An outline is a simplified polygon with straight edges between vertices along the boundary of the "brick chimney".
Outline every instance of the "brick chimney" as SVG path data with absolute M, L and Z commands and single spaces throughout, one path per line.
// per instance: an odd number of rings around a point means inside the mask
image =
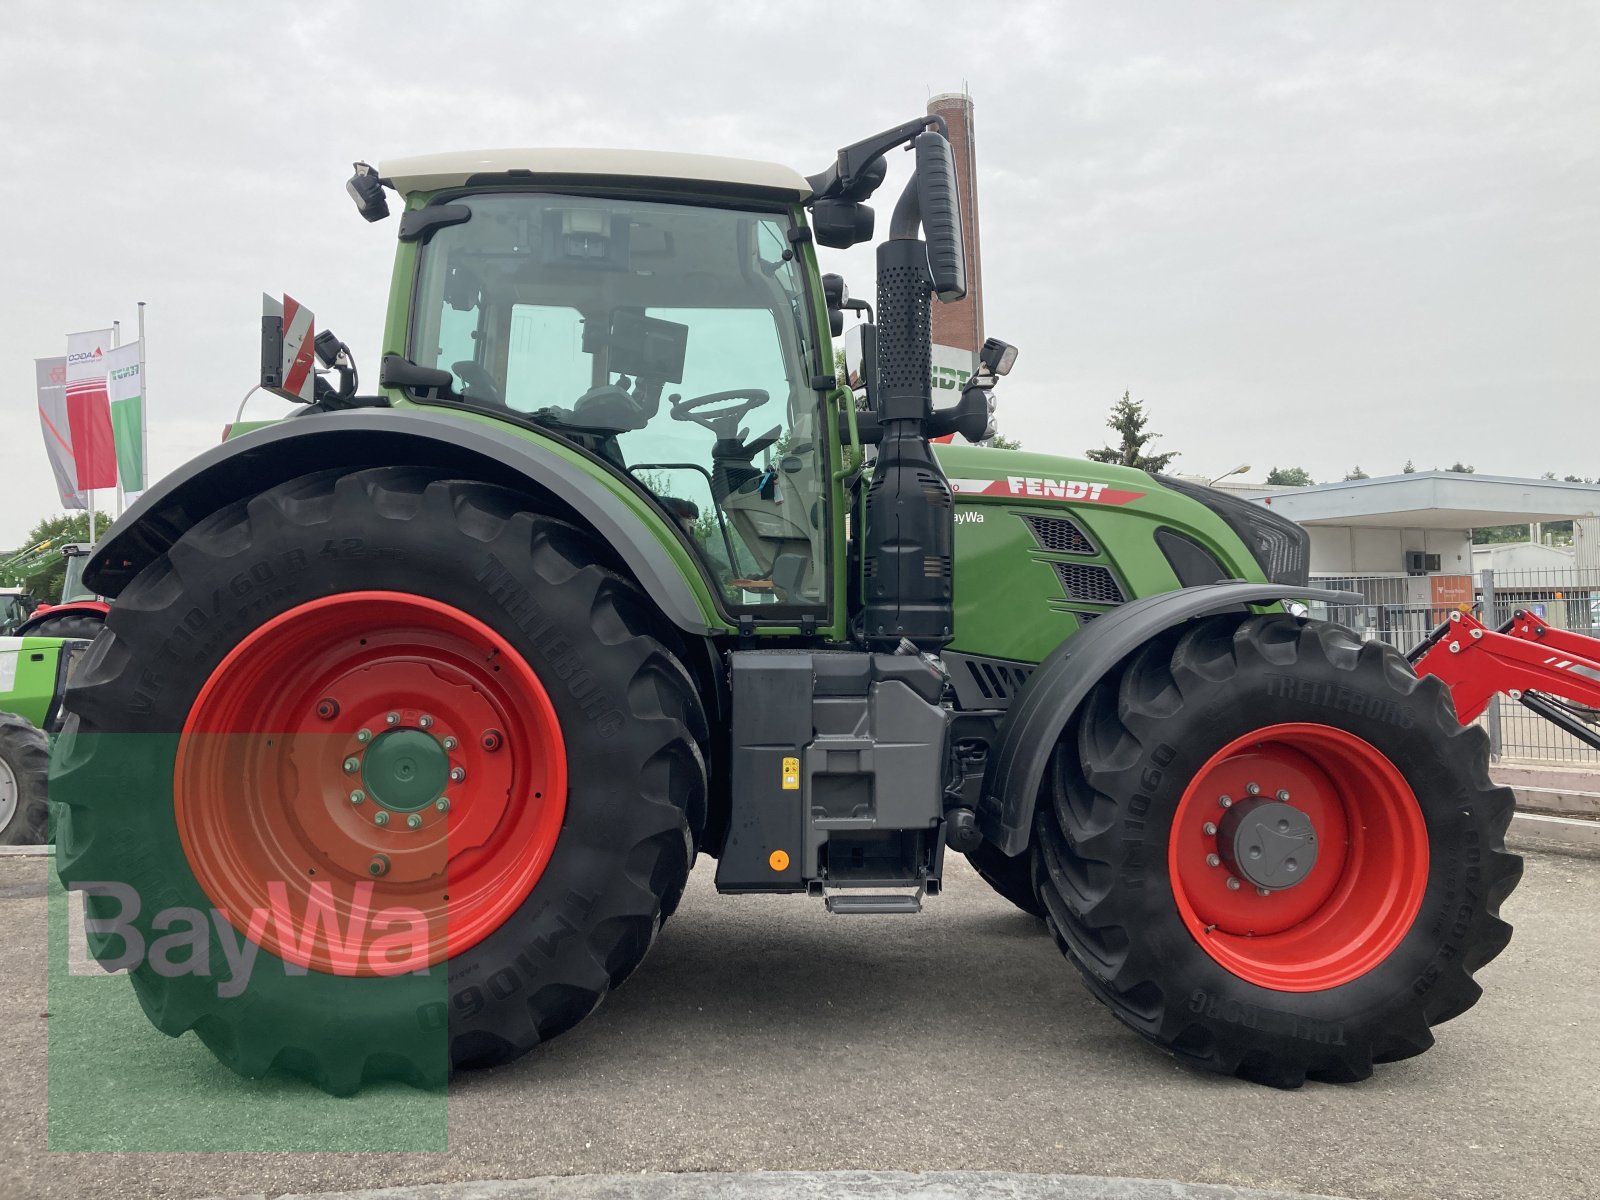
M 960 92 L 935 95 L 928 103 L 927 113 L 944 117 L 954 158 L 966 251 L 967 296 L 957 303 L 934 303 L 932 324 L 936 406 L 954 402 L 961 386 L 940 373 L 940 366 L 970 373 L 984 338 L 979 222 L 975 172 L 975 135 L 972 98 Z

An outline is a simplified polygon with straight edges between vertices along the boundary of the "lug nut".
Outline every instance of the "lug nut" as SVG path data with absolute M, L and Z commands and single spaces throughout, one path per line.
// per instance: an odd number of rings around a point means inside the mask
M 320 701 L 316 710 L 319 717 L 324 720 L 333 720 L 339 713 L 340 709 L 338 703 L 330 697 Z
M 1219 797 L 1218 804 L 1225 809 L 1232 807 L 1233 802 L 1232 798 L 1226 794 Z
M 423 820 L 420 814 L 412 813 L 407 818 L 407 827 L 414 830 L 422 826 Z
M 1267 897 L 1270 893 L 1269 889 L 1264 887 L 1258 886 L 1255 891 L 1259 897 Z
M 448 798 L 444 797 L 440 797 L 435 803 L 435 807 L 439 812 L 444 813 L 448 812 L 450 808 L 450 802 Z
M 1280 802 L 1288 802 L 1290 799 L 1290 792 L 1286 789 L 1279 789 L 1276 793 L 1276 799 Z
M 454 782 L 462 782 L 466 777 L 466 772 L 464 768 L 458 766 L 451 769 L 449 773 L 449 778 Z
M 443 746 L 446 751 L 452 751 L 456 749 L 459 744 L 458 740 L 453 736 L 446 736 L 443 740 Z
M 360 760 L 353 756 L 345 759 L 343 763 L 343 768 L 346 773 L 353 773 L 359 769 L 360 765 Z
M 1214 868 L 1220 866 L 1221 862 L 1220 856 L 1214 853 L 1207 855 L 1206 860 L 1207 865 Z
M 1228 877 L 1226 885 L 1229 890 L 1236 891 L 1240 889 L 1241 885 L 1239 879 L 1232 877 Z
M 1208 821 L 1203 826 L 1203 833 L 1208 836 L 1214 836 L 1218 830 L 1217 824 Z
M 371 740 L 372 735 L 370 730 L 361 727 L 356 734 L 356 740 L 361 743 L 365 743 Z
M 432 727 L 434 720 L 431 715 L 422 715 L 419 719 L 419 726 L 424 729 Z
M 489 729 L 484 732 L 481 738 L 481 745 L 486 751 L 493 752 L 498 750 L 502 743 L 502 735 L 497 729 Z
M 364 791 L 358 789 L 352 791 L 349 796 L 350 803 L 353 805 L 360 805 L 365 801 L 366 797 Z
M 398 724 L 400 720 L 400 715 L 396 712 L 389 712 L 386 716 L 385 721 L 390 727 Z
M 379 826 L 385 826 L 389 823 L 390 817 L 389 812 L 380 810 L 375 814 L 374 819 L 375 824 Z
M 1247 793 L 1251 796 L 1259 795 L 1261 790 L 1258 784 L 1251 782 L 1247 784 L 1246 789 Z
M 369 864 L 369 873 L 376 877 L 380 877 L 388 872 L 390 865 L 390 861 L 386 855 L 378 855 L 373 858 Z

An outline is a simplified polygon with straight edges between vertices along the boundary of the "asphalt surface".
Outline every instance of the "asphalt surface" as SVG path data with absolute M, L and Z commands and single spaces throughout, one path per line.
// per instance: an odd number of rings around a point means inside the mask
M 1037 923 L 1003 903 L 961 864 L 921 917 L 832 917 L 805 898 L 715 896 L 709 860 L 702 860 L 683 905 L 636 976 L 578 1029 L 509 1067 L 466 1075 L 450 1089 L 446 1149 L 422 1153 L 94 1153 L 47 1151 L 47 1080 L 63 1105 L 74 1077 L 46 1057 L 46 858 L 0 859 L 0 1196 L 182 1197 L 298 1193 L 458 1181 L 651 1172 L 850 1171 L 992 1171 L 1130 1177 L 1360 1197 L 1593 1196 L 1600 1185 L 1600 859 L 1533 854 L 1507 913 L 1518 928 L 1509 950 L 1478 975 L 1488 994 L 1474 1010 L 1442 1028 L 1436 1048 L 1358 1084 L 1280 1092 L 1185 1071 L 1119 1026 L 1089 997 Z M 123 980 L 102 980 L 107 1072 L 134 1062 L 155 1087 L 249 1144 L 250 1113 L 293 1112 L 303 1145 L 347 1144 L 350 1129 L 373 1130 L 434 1104 L 444 1122 L 444 1100 L 401 1088 L 334 1101 L 289 1078 L 245 1082 L 219 1068 L 193 1037 L 166 1040 L 143 1023 Z M 109 1087 L 102 1103 L 105 1145 L 140 1145 L 119 1137 L 153 1101 L 143 1094 L 134 1113 Z

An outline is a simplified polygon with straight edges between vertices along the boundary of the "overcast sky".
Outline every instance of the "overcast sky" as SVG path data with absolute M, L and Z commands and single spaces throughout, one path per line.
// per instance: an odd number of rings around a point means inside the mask
M 1321 481 L 1360 465 L 1374 475 L 1465 461 L 1496 474 L 1600 474 L 1600 14 L 1595 4 L 1076 3 L 984 4 L 524 3 L 26 4 L 10 2 L 0 38 L 6 314 L 0 344 L 8 436 L 0 440 L 0 546 L 15 545 L 55 501 L 34 407 L 32 358 L 63 353 L 66 333 L 122 320 L 130 338 L 137 300 L 147 301 L 152 464 L 159 475 L 215 442 L 258 370 L 259 293 L 291 291 L 351 345 L 373 383 L 396 222 L 367 226 L 343 194 L 350 162 L 454 148 L 556 145 L 647 147 L 774 159 L 813 173 L 843 144 L 918 114 L 931 94 L 969 87 L 975 103 L 988 329 L 1023 351 L 1000 395 L 1000 427 L 1032 449 L 1076 456 L 1106 438 L 1105 412 L 1125 389 L 1144 402 L 1181 471 L 1217 475 L 1236 465 L 1302 465 Z M 870 254 L 828 252 L 859 295 L 871 295 Z M 878 207 L 891 206 L 900 164 Z

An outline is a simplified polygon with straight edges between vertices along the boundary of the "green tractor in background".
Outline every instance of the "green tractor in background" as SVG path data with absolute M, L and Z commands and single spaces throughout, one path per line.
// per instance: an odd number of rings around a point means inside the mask
M 956 407 L 935 412 L 929 399 L 930 305 L 964 294 L 964 258 L 949 147 L 936 116 L 849 145 L 816 176 L 772 164 L 653 152 L 539 150 L 446 154 L 358 167 L 349 190 L 367 220 L 388 215 L 387 188 L 403 198 L 378 393 L 360 396 L 347 349 L 324 333 L 314 347 L 342 381 L 306 383 L 311 337 L 291 312 L 268 321 L 268 381 L 310 403 L 293 418 L 218 446 L 152 488 L 106 536 L 85 577 L 115 604 L 70 693 L 52 774 L 61 878 L 87 891 L 102 958 L 156 938 L 161 910 L 217 911 L 261 954 L 244 995 L 156 961 L 130 964 L 145 1011 L 169 1035 L 192 1029 L 227 1065 L 252 1077 L 279 1065 L 343 1094 L 378 1076 L 437 1084 L 457 1067 L 505 1062 L 576 1024 L 636 968 L 705 852 L 722 893 L 805 893 L 840 915 L 913 913 L 940 890 L 947 852 L 964 852 L 994 889 L 1038 917 L 1115 1016 L 1184 1062 L 1281 1086 L 1367 1077 L 1374 1064 L 1417 1054 L 1480 994 L 1472 975 L 1509 940 L 1497 910 L 1521 872 L 1502 844 L 1513 798 L 1488 780 L 1485 736 L 1456 722 L 1446 691 L 1387 647 L 1307 616 L 1297 601 L 1346 599 L 1308 586 L 1308 539 L 1288 521 L 1209 489 L 1112 465 L 929 441 L 985 435 L 992 387 L 1013 353 L 994 341 Z M 855 305 L 819 272 L 815 250 L 871 240 L 871 196 L 902 146 L 916 163 L 878 248 L 876 320 L 863 333 L 864 406 L 835 378 L 832 340 Z M 415 915 L 400 958 L 335 934 L 379 907 Z M 302 909 L 333 921 L 292 931 L 279 916 Z M 221 919 L 195 934 L 219 964 Z
M 59 729 L 61 700 L 69 678 L 89 646 L 88 641 L 32 636 L 0 636 L 0 846 L 39 844 L 46 840 L 48 823 L 47 792 L 49 749 L 46 731 Z M 0 589 L 0 601 L 16 593 L 17 589 Z

